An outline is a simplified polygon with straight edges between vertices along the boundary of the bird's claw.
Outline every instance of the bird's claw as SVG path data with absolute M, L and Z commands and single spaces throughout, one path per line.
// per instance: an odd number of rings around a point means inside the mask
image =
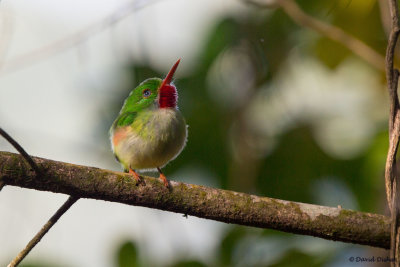
M 163 173 L 160 173 L 159 179 L 163 182 L 164 185 L 167 189 L 169 186 L 169 185 L 168 181 L 166 177 Z
M 139 174 L 134 171 L 134 170 L 130 168 L 129 170 L 129 174 L 131 174 L 134 178 L 135 179 L 137 184 L 141 183 L 142 181 L 142 180 L 139 175 Z

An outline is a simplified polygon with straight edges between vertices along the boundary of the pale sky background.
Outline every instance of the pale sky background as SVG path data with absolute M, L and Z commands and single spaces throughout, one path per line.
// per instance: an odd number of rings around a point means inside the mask
M 50 159 L 116 170 L 120 170 L 119 164 L 108 159 L 113 157 L 110 148 L 96 143 L 93 139 L 93 120 L 98 117 L 98 107 L 113 99 L 112 85 L 124 78 L 118 73 L 127 61 L 146 61 L 165 73 L 177 58 L 182 58 L 177 77 L 194 66 L 206 33 L 223 14 L 243 15 L 248 10 L 240 1 L 184 0 L 137 1 L 98 1 L 3 0 L 0 5 L 0 32 L 1 36 L 0 57 L 4 69 L 0 74 L 0 125 L 22 145 L 29 154 Z M 296 50 L 288 56 L 286 79 L 278 75 L 271 86 L 281 89 L 262 91 L 249 112 L 249 121 L 270 137 L 287 130 L 288 125 L 306 118 L 312 121 L 316 138 L 326 152 L 339 157 L 356 155 L 366 147 L 378 124 L 386 118 L 386 98 L 377 92 L 380 77 L 358 60 L 348 60 L 332 73 L 313 60 L 303 58 Z M 182 215 L 108 202 L 81 199 L 69 210 L 28 256 L 30 260 L 43 259 L 52 262 L 64 262 L 69 266 L 104 267 L 113 265 L 116 246 L 129 239 L 143 243 L 145 248 L 139 252 L 154 263 L 167 263 L 182 255 L 207 262 L 220 241 L 222 230 L 228 225 L 192 217 L 185 219 Z M 66 200 L 68 196 L 6 186 L 0 193 L 0 264 L 8 262 L 19 252 L 55 211 Z M 15 57 L 57 41 L 98 22 L 119 10 L 119 15 L 131 3 L 141 9 L 111 27 L 91 36 L 81 44 L 32 65 L 10 71 L 10 62 Z M 170 176 L 179 181 L 190 172 L 194 183 L 213 185 L 212 176 L 190 166 Z M 316 253 L 327 246 L 337 247 L 341 245 L 308 238 L 308 248 Z M 0 138 L 0 150 L 14 151 L 4 140 Z M 346 99 L 335 112 L 331 112 L 331 104 Z M 267 244 L 260 244 L 261 248 L 275 247 L 278 241 L 272 240 Z M 289 246 L 302 247 L 303 236 Z M 355 111 L 351 117 L 345 117 L 349 108 Z M 357 204 L 349 198 L 349 206 L 356 208 Z M 356 122 L 361 124 L 359 128 L 353 126 Z M 202 177 L 211 177 L 206 182 Z M 348 131 L 357 128 L 361 131 Z
M 183 58 L 178 74 L 191 66 L 187 64 L 196 57 L 203 36 L 222 14 L 244 12 L 239 2 L 225 1 L 188 1 L 180 0 L 146 1 L 47 1 L 5 0 L 0 3 L 0 30 L 3 36 L 7 36 L 8 48 L 5 55 L 4 69 L 7 70 L 7 60 L 51 43 L 72 34 L 100 21 L 131 3 L 143 8 L 114 25 L 91 37 L 81 44 L 31 66 L 0 74 L 0 123 L 30 154 L 56 160 L 111 169 L 121 170 L 117 163 L 111 165 L 104 157 L 113 157 L 109 147 L 100 147 L 92 141 L 92 122 L 98 108 L 114 94 L 107 91 L 117 79 L 116 74 L 126 62 L 147 60 L 161 71 L 167 71 L 176 58 Z M 182 215 L 100 201 L 81 199 L 66 213 L 29 256 L 30 260 L 41 259 L 64 262 L 70 266 L 112 266 L 116 247 L 124 240 L 132 239 L 145 244 L 145 251 L 140 251 L 151 261 L 166 263 L 172 261 L 174 257 L 203 258 L 211 252 L 219 240 L 220 228 L 226 225 L 191 217 L 184 219 Z M 0 223 L 0 263 L 7 263 L 17 254 L 66 199 L 64 195 L 10 187 L 5 187 L 0 194 L 0 212 L 2 219 Z M 4 140 L 0 138 L 0 149 L 14 151 Z M 181 174 L 172 175 L 176 179 L 186 174 L 184 169 Z

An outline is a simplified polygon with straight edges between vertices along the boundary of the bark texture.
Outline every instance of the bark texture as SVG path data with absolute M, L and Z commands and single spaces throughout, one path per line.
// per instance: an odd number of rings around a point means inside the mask
M 366 213 L 338 208 L 321 206 L 275 199 L 196 185 L 171 181 L 169 190 L 157 179 L 144 176 L 139 184 L 128 174 L 91 167 L 77 165 L 35 157 L 32 157 L 41 170 L 41 175 L 37 176 L 21 155 L 7 152 L 0 152 L 0 180 L 9 185 L 71 195 L 75 197 L 104 200 L 180 213 L 223 222 L 263 228 L 268 228 L 293 233 L 314 236 L 326 239 L 373 246 L 389 249 L 390 245 L 390 218 L 382 215 Z

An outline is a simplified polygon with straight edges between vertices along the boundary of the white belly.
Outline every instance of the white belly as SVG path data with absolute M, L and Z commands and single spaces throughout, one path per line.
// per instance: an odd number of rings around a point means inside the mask
M 166 108 L 143 112 L 135 119 L 135 121 L 132 126 L 128 126 L 127 135 L 117 146 L 113 148 L 119 160 L 126 170 L 130 168 L 135 169 L 152 169 L 158 167 L 162 167 L 179 155 L 185 145 L 187 136 L 187 127 L 183 117 L 178 109 Z

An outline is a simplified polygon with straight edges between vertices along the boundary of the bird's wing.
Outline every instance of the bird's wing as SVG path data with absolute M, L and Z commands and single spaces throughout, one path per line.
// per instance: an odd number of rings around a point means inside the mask
M 110 130 L 110 134 L 111 133 L 117 128 L 127 126 L 133 123 L 137 115 L 137 112 L 127 112 L 119 115 L 114 122 Z

